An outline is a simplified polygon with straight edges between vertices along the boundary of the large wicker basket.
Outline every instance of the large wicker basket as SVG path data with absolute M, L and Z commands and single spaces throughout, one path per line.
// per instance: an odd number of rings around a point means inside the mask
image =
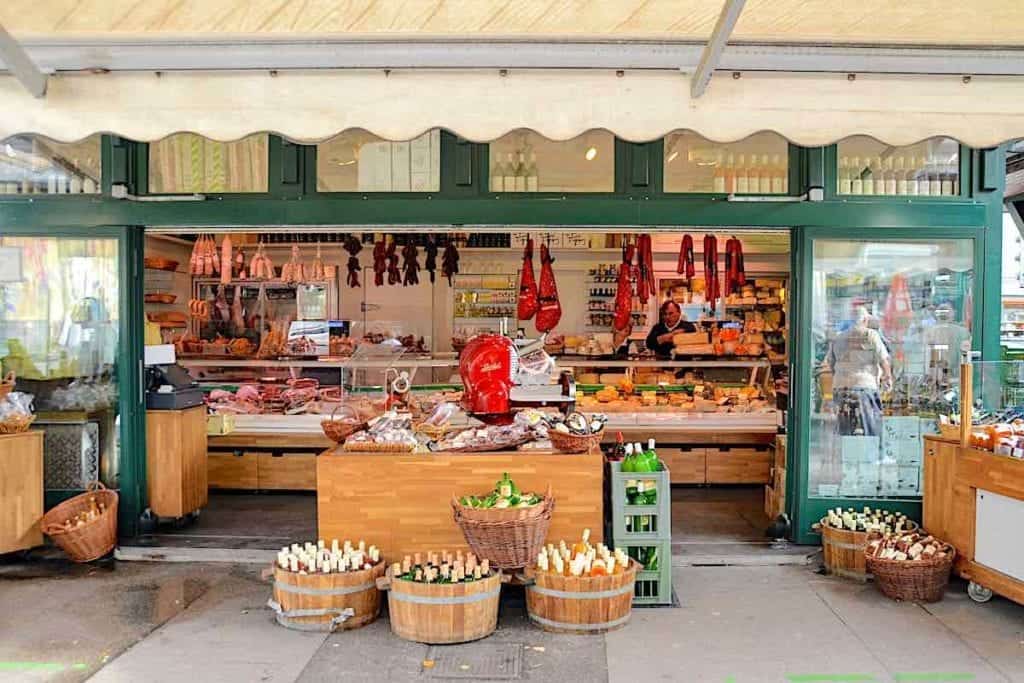
M 470 508 L 462 505 L 453 497 L 452 504 L 454 519 L 459 526 L 469 546 L 478 557 L 488 558 L 493 566 L 503 569 L 518 569 L 528 566 L 542 549 L 547 536 L 555 501 L 549 490 L 541 504 L 528 508 L 484 509 Z
M 873 575 L 876 584 L 884 595 L 895 600 L 918 602 L 937 602 L 941 600 L 948 584 L 951 570 L 955 557 L 955 549 L 949 546 L 945 557 L 934 559 L 902 560 L 882 559 L 871 557 L 870 550 L 865 552 L 867 571 Z
M 115 491 L 108 489 L 99 482 L 91 482 L 88 487 L 88 491 L 65 501 L 47 512 L 41 520 L 42 531 L 53 539 L 58 546 L 75 562 L 87 562 L 98 559 L 109 553 L 116 546 L 117 534 L 117 521 L 118 495 Z M 62 526 L 66 521 L 75 517 L 78 513 L 89 510 L 91 506 L 91 498 L 98 504 L 102 502 L 105 508 L 97 518 L 80 527 L 67 530 Z
M 329 418 L 321 421 L 321 427 L 326 437 L 340 445 L 351 435 L 357 431 L 366 428 L 366 423 L 360 419 L 356 411 L 352 407 L 339 403 L 332 411 Z M 343 417 L 335 417 L 340 408 L 343 412 Z
M 600 449 L 600 444 L 603 434 L 603 430 L 595 434 L 585 435 L 578 435 L 566 434 L 551 428 L 548 432 L 549 438 L 554 448 L 559 451 L 566 453 L 582 453 L 595 452 Z

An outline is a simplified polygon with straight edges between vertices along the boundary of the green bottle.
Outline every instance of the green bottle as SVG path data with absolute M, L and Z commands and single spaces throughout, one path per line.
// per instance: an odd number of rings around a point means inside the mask
M 644 453 L 646 471 L 651 472 L 656 472 L 660 470 L 660 462 L 655 450 L 655 440 L 651 437 L 648 441 L 648 448 Z M 645 504 L 650 505 L 656 505 L 657 501 L 657 485 L 653 480 L 647 482 L 647 487 L 645 493 Z
M 634 453 L 634 449 L 632 444 L 626 444 L 625 449 L 625 456 L 620 467 L 622 472 L 636 472 L 635 466 L 636 464 Z

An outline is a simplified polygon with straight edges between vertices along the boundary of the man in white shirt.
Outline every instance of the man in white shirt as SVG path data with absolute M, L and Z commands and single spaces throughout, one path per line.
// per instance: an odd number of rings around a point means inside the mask
M 870 316 L 865 308 L 861 307 L 857 309 L 857 320 L 851 328 L 837 336 L 830 348 L 825 362 L 833 372 L 833 399 L 838 416 L 839 431 L 841 435 L 853 435 L 878 436 L 881 430 L 881 416 L 880 379 L 882 388 L 891 389 L 892 377 L 890 356 L 879 333 L 868 326 Z

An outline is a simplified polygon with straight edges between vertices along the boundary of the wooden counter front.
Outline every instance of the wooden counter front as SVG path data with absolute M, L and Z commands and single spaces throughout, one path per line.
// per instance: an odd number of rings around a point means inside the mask
M 506 471 L 522 491 L 544 492 L 550 483 L 556 501 L 548 540 L 575 540 L 585 527 L 590 529 L 592 543 L 603 539 L 603 456 L 599 454 L 573 455 L 544 451 L 483 453 L 381 454 L 345 453 L 331 450 L 317 457 L 318 533 L 319 539 L 362 540 L 379 546 L 388 562 L 410 552 L 468 549 L 463 536 L 452 517 L 451 496 L 488 493 Z

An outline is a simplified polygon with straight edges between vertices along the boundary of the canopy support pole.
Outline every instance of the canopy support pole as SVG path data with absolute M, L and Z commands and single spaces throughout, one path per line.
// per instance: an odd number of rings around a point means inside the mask
M 34 98 L 43 98 L 46 94 L 48 78 L 31 59 L 21 45 L 0 25 L 0 58 L 7 68 Z
M 705 91 L 710 81 L 712 74 L 718 65 L 729 38 L 744 6 L 746 0 L 726 0 L 709 40 L 705 46 L 696 69 L 691 80 L 691 99 L 698 99 Z

